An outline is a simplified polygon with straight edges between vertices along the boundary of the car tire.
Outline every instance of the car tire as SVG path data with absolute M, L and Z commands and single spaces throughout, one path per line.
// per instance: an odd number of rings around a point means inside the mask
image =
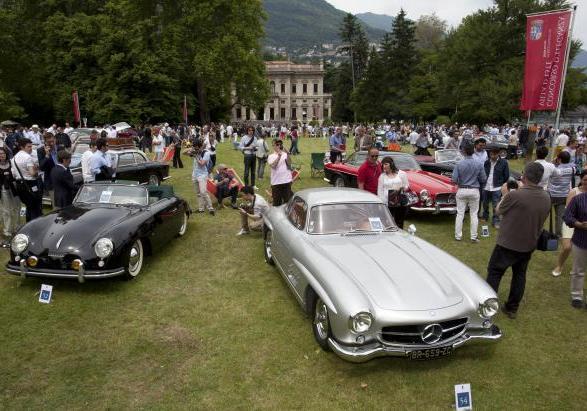
M 156 174 L 151 174 L 149 175 L 148 184 L 150 185 L 159 186 L 160 184 L 160 180 L 158 175 Z
M 183 216 L 182 224 L 178 232 L 178 237 L 180 237 L 184 236 L 187 230 L 188 220 L 188 214 L 185 212 L 184 211 Z
M 343 177 L 339 175 L 337 176 L 336 177 L 334 183 L 334 187 L 345 187 L 345 181 Z
M 273 250 L 272 246 L 273 236 L 272 230 L 268 228 L 264 228 L 264 240 L 263 244 L 264 254 L 265 261 L 270 265 L 275 265 L 275 263 L 272 250 Z
M 131 280 L 137 277 L 140 273 L 144 260 L 144 248 L 141 239 L 138 239 L 134 241 L 129 249 L 128 254 L 126 259 L 125 272 L 125 277 L 127 280 Z
M 310 305 L 311 309 L 310 313 L 312 324 L 312 331 L 315 339 L 319 346 L 325 351 L 332 351 L 327 341 L 331 336 L 328 307 L 312 289 L 310 292 Z

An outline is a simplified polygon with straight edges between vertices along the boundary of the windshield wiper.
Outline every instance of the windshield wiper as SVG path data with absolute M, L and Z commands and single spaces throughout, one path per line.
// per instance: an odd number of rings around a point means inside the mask
M 390 232 L 395 232 L 399 230 L 399 228 L 397 226 L 393 225 L 391 226 L 385 227 L 383 231 Z
M 366 229 L 352 229 L 352 230 L 345 232 L 341 233 L 342 236 L 356 234 L 372 233 L 375 234 L 379 233 L 381 231 Z

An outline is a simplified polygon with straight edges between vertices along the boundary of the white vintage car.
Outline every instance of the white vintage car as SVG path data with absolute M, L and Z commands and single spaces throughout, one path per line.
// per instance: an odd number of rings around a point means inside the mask
M 265 215 L 264 248 L 266 262 L 276 265 L 299 302 L 312 319 L 312 330 L 318 344 L 324 349 L 333 351 L 345 360 L 363 362 L 379 356 L 401 356 L 413 359 L 429 359 L 450 355 L 454 349 L 473 339 L 499 339 L 502 333 L 492 320 L 499 310 L 498 298 L 492 288 L 470 268 L 442 250 L 410 233 L 397 228 L 387 208 L 377 196 L 361 190 L 344 188 L 321 188 L 298 191 L 288 204 L 273 208 Z

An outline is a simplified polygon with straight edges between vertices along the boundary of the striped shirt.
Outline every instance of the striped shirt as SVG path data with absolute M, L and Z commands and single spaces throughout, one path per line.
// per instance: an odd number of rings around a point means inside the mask
M 587 221 L 587 193 L 582 193 L 574 196 L 566 209 L 563 218 L 564 222 L 570 227 L 574 227 L 573 236 L 571 242 L 578 247 L 583 249 L 587 249 L 587 230 L 575 227 L 575 224 L 577 222 L 583 222 Z

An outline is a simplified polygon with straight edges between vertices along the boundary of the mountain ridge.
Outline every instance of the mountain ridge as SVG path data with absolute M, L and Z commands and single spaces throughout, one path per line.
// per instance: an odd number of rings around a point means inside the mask
M 380 14 L 368 12 L 354 15 L 366 24 L 374 28 L 386 31 L 391 31 L 394 19 L 394 17 L 384 14 Z

